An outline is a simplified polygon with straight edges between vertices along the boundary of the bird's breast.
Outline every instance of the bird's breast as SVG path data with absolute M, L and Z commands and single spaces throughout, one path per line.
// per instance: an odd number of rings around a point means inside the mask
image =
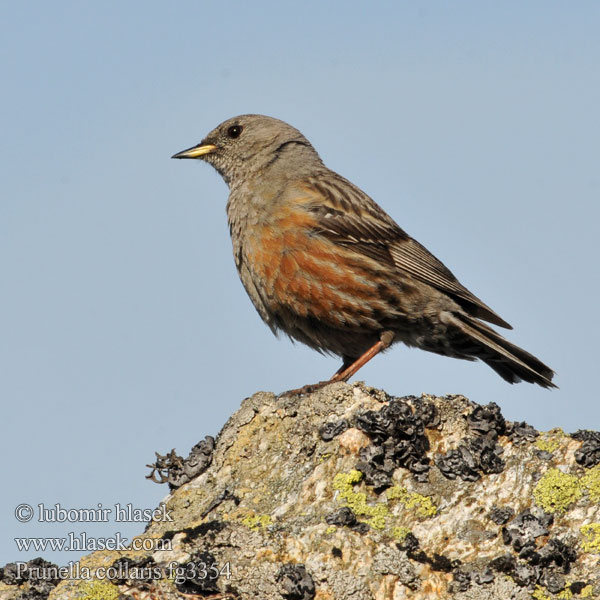
M 339 245 L 319 234 L 319 226 L 312 214 L 293 206 L 280 208 L 275 216 L 264 222 L 246 222 L 232 228 L 234 251 L 238 248 L 240 276 L 245 269 L 253 281 L 244 283 L 247 290 L 251 287 L 256 288 L 264 305 L 271 315 L 292 315 L 296 318 L 311 318 L 338 328 L 357 328 L 377 326 L 378 315 L 389 311 L 389 306 L 378 294 L 378 279 L 373 277 L 374 261 Z

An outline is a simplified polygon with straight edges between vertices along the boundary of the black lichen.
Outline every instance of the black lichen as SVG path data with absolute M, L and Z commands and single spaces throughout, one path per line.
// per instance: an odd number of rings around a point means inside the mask
M 160 568 L 154 561 L 152 557 L 133 558 L 129 557 L 121 557 L 113 562 L 111 566 L 116 574 L 110 581 L 116 585 L 124 585 L 122 584 L 132 585 L 140 589 L 146 589 L 159 579 L 162 573 Z
M 494 402 L 484 406 L 477 406 L 467 418 L 468 425 L 473 433 L 473 437 L 463 438 L 458 447 L 449 451 L 444 455 L 438 455 L 435 460 L 436 465 L 445 477 L 452 479 L 460 478 L 465 481 L 473 482 L 479 480 L 482 474 L 500 473 L 504 470 L 505 464 L 501 457 L 503 450 L 497 442 L 498 436 L 506 433 L 506 422 L 500 411 L 499 407 Z
M 25 581 L 27 581 L 23 573 L 19 573 L 18 565 L 15 563 L 9 563 L 0 569 L 0 580 L 7 585 L 19 585 Z
M 488 435 L 471 439 L 469 446 L 471 450 L 478 458 L 479 467 L 484 474 L 501 473 L 505 467 L 505 463 L 500 457 L 503 452 L 502 448 L 496 443 L 492 436 Z
M 514 572 L 516 565 L 516 558 L 510 554 L 506 554 L 491 560 L 489 564 L 489 567 L 497 572 L 505 574 L 510 576 Z
M 427 453 L 430 446 L 427 438 L 424 433 L 426 425 L 436 422 L 437 412 L 432 404 L 421 401 L 415 404 L 415 410 L 405 401 L 394 399 L 378 411 L 369 410 L 356 415 L 356 426 L 367 434 L 373 443 L 360 451 L 360 460 L 355 467 L 365 475 L 365 482 L 379 492 L 393 484 L 391 478 L 395 469 L 401 467 L 408 469 L 419 482 L 427 481 L 430 463 Z
M 281 567 L 276 576 L 276 580 L 280 587 L 282 597 L 288 600 L 311 600 L 315 597 L 316 591 L 314 581 L 303 564 L 288 563 Z
M 456 569 L 453 573 L 453 580 L 449 587 L 449 590 L 454 593 L 459 592 L 464 592 L 468 590 L 471 586 L 472 574 L 467 570 L 460 569 Z
M 533 442 L 539 435 L 539 432 L 532 426 L 523 421 L 524 422 L 508 422 L 506 428 L 506 434 L 515 446 L 519 446 L 524 444 Z
M 554 459 L 552 453 L 547 451 L 548 450 L 542 450 L 538 448 L 534 448 L 534 453 L 539 459 L 547 461 Z
M 410 532 L 403 541 L 398 543 L 397 547 L 401 550 L 405 551 L 408 558 L 422 564 L 428 564 L 433 571 L 450 572 L 459 568 L 462 564 L 460 560 L 456 559 L 452 560 L 440 554 L 434 553 L 430 556 L 422 550 L 419 549 L 419 540 Z
M 319 433 L 322 440 L 327 442 L 330 441 L 342 433 L 350 427 L 349 423 L 346 419 L 342 419 L 334 422 L 328 422 L 321 426 Z
M 329 514 L 325 518 L 326 522 L 331 525 L 348 527 L 353 530 L 359 533 L 366 533 L 370 528 L 368 524 L 364 522 L 358 522 L 358 521 L 353 511 L 348 507 L 343 507 Z
M 513 555 L 505 555 L 490 561 L 489 567 L 512 577 L 519 586 L 532 588 L 536 584 L 542 585 L 552 593 L 559 593 L 565 586 L 565 578 L 552 565 L 560 566 L 562 573 L 567 573 L 576 556 L 574 549 L 554 538 L 538 552 L 534 551 L 529 552 L 524 560 L 517 560 Z
M 476 481 L 481 478 L 481 474 L 500 473 L 505 468 L 505 463 L 500 457 L 503 449 L 495 442 L 494 432 L 489 432 L 484 436 L 463 439 L 458 448 L 451 450 L 447 453 L 436 457 L 435 463 L 445 477 L 452 479 L 460 478 L 466 481 Z
M 569 589 L 573 594 L 578 595 L 583 591 L 583 589 L 589 585 L 589 583 L 584 581 L 579 581 L 577 582 L 573 582 L 569 584 Z
M 405 551 L 409 555 L 415 552 L 419 547 L 419 541 L 413 533 L 409 532 L 406 536 L 402 542 L 397 542 L 397 547 L 401 550 Z
M 344 507 L 329 514 L 325 518 L 326 522 L 331 525 L 340 526 L 344 526 L 351 527 L 357 523 L 356 517 L 353 511 L 348 507 Z
M 356 468 L 363 473 L 365 482 L 374 488 L 378 492 L 384 490 L 392 485 L 392 475 L 395 468 L 395 464 L 386 451 L 386 447 L 373 444 L 362 449 L 359 454 L 361 460 L 356 464 Z
M 535 567 L 523 562 L 517 562 L 514 569 L 512 576 L 515 582 L 518 585 L 522 587 L 532 587 L 539 581 L 541 573 L 539 568 Z
M 482 585 L 491 583 L 495 580 L 495 576 L 492 570 L 488 567 L 482 571 L 474 573 L 474 579 L 476 583 Z
M 192 594 L 200 596 L 212 594 L 218 591 L 217 581 L 220 575 L 221 566 L 210 552 L 203 551 L 197 553 L 192 556 L 189 562 L 179 565 L 176 571 L 176 575 L 174 582 L 177 589 L 184 594 Z
M 223 521 L 216 520 L 212 520 L 193 527 L 186 528 L 179 530 L 169 530 L 163 535 L 161 539 L 166 540 L 172 540 L 174 536 L 180 533 L 186 534 L 187 541 L 200 537 L 205 538 L 208 542 L 212 541 L 217 534 L 227 528 L 227 524 Z
M 553 594 L 557 594 L 562 591 L 565 587 L 565 578 L 561 574 L 554 572 L 550 572 L 548 571 L 543 573 L 540 582 L 549 592 Z
M 23 563 L 10 563 L 4 566 L 0 571 L 0 581 L 7 585 L 13 585 L 17 586 L 27 583 L 27 589 L 19 596 L 19 600 L 46 600 L 59 582 L 58 566 L 39 557 Z
M 434 403 L 422 398 L 411 397 L 411 403 L 414 408 L 415 414 L 422 422 L 426 428 L 435 428 L 439 426 L 441 419 L 438 411 Z
M 580 448 L 575 453 L 575 458 L 576 462 L 586 468 L 590 468 L 600 464 L 600 432 L 587 430 L 579 430 L 570 436 L 573 438 L 583 442 Z
M 515 512 L 512 508 L 508 507 L 499 507 L 494 505 L 488 515 L 491 520 L 498 525 L 503 525 L 513 518 L 515 514 Z
M 497 404 L 492 402 L 486 405 L 478 405 L 467 418 L 467 422 L 471 430 L 477 435 L 484 436 L 492 435 L 494 439 L 501 435 L 505 434 L 506 430 L 506 422 L 501 413 L 501 409 Z
M 533 509 L 527 509 L 515 517 L 510 524 L 502 529 L 503 542 L 508 545 L 511 544 L 516 553 L 527 552 L 527 548 L 535 548 L 536 545 L 535 540 L 539 537 L 548 535 L 549 531 L 549 527 L 553 521 L 553 516 L 546 513 L 537 507 Z
M 577 554 L 573 546 L 557 538 L 552 538 L 538 551 L 534 552 L 529 559 L 533 564 L 538 564 L 545 568 L 555 565 L 560 568 L 564 574 L 569 574 L 572 563 L 577 559 Z
M 555 594 L 560 592 L 565 586 L 565 579 L 562 574 L 568 574 L 572 564 L 576 559 L 577 555 L 573 545 L 557 538 L 550 538 L 544 544 L 540 546 L 538 539 L 549 535 L 553 517 L 538 508 L 525 510 L 515 517 L 509 524 L 502 528 L 502 534 L 504 543 L 511 546 L 517 556 L 505 555 L 492 560 L 489 565 L 493 569 L 511 576 L 519 586 L 530 588 L 535 585 L 542 585 L 550 592 Z
M 161 455 L 156 451 L 156 462 L 145 466 L 151 468 L 151 473 L 145 477 L 159 484 L 168 482 L 170 489 L 175 489 L 186 483 L 199 475 L 209 467 L 212 461 L 212 455 L 215 445 L 215 439 L 211 436 L 207 436 L 192 448 L 187 459 L 184 459 L 176 454 L 173 448 L 169 454 Z
M 477 481 L 481 476 L 478 470 L 478 464 L 475 457 L 469 448 L 462 443 L 458 448 L 450 450 L 444 455 L 436 456 L 435 463 L 444 476 L 450 479 L 455 479 L 458 477 L 465 481 Z

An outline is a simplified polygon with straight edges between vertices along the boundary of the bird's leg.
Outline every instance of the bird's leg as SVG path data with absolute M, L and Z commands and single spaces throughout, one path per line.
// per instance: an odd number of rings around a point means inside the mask
M 361 356 L 352 362 L 350 362 L 351 359 L 345 358 L 343 363 L 339 370 L 327 381 L 323 381 L 313 384 L 306 385 L 301 388 L 289 390 L 279 396 L 285 396 L 298 395 L 310 393 L 331 383 L 346 381 L 351 377 L 363 366 L 378 354 L 389 347 L 393 342 L 395 335 L 392 331 L 384 331 L 381 335 L 379 340 Z
M 347 365 L 345 360 L 341 368 L 332 376 L 328 383 L 331 383 L 341 381 L 346 381 L 368 362 L 378 354 L 389 347 L 393 341 L 394 337 L 394 333 L 390 331 L 385 331 L 381 334 L 379 342 L 377 342 L 362 355 L 349 365 Z
M 330 381 L 340 374 L 344 371 L 357 360 L 355 357 L 351 357 L 345 356 L 343 358 L 343 363 L 340 367 L 334 374 L 330 380 Z

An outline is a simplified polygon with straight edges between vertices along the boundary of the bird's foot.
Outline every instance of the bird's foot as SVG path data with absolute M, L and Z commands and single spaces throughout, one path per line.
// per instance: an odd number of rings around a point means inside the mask
M 329 380 L 319 382 L 315 384 L 306 385 L 300 388 L 289 390 L 279 395 L 279 397 L 285 397 L 308 394 L 320 389 L 329 384 L 339 382 L 345 382 L 376 355 L 390 346 L 394 339 L 394 333 L 390 331 L 384 331 L 381 336 L 381 339 L 378 341 L 361 356 L 356 359 L 345 358 L 343 364 Z
M 333 379 L 323 381 L 313 384 L 309 384 L 302 387 L 285 391 L 277 396 L 281 398 L 293 396 L 297 396 L 309 394 L 326 386 L 332 383 L 334 383 L 337 381 Z

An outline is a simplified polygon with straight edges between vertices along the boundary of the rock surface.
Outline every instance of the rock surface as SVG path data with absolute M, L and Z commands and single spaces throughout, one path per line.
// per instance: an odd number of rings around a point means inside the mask
M 92 576 L 91 580 L 54 578 L 51 585 L 30 573 L 17 578 L 10 564 L 0 574 L 0 598 L 54 599 L 181 598 L 296 600 L 504 599 L 600 598 L 600 434 L 584 431 L 570 436 L 557 429 L 541 434 L 526 424 L 506 422 L 495 404 L 479 406 L 460 396 L 390 398 L 386 393 L 357 384 L 334 384 L 305 397 L 280 398 L 261 392 L 245 400 L 214 441 L 211 437 L 196 446 L 185 461 L 174 454 L 159 456 L 152 472 L 156 481 L 168 481 L 172 491 L 164 501 L 164 518 L 155 519 L 138 539 L 154 549 L 92 553 L 79 562 Z

